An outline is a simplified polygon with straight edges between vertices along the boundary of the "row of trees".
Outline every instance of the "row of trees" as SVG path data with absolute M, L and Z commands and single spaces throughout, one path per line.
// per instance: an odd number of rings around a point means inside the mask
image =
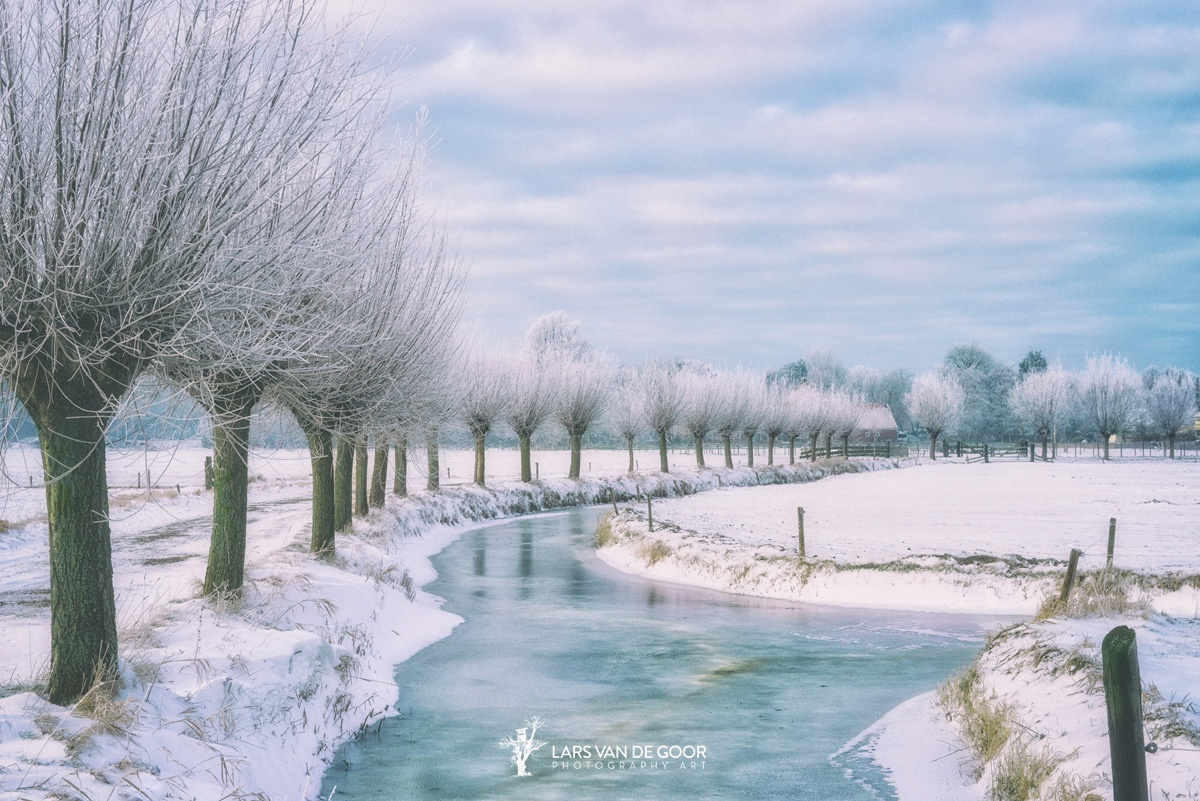
M 823 435 L 829 452 L 834 438 L 841 438 L 844 450 L 866 403 L 858 396 L 842 390 L 821 389 L 807 383 L 791 387 L 742 370 L 722 371 L 689 362 L 649 361 L 640 367 L 619 369 L 611 359 L 591 349 L 579 336 L 577 324 L 558 311 L 538 320 L 527 334 L 525 347 L 517 354 L 478 351 L 467 358 L 457 408 L 458 418 L 473 434 L 475 445 L 474 482 L 484 485 L 487 436 L 501 425 L 507 425 L 516 436 L 520 447 L 522 481 L 531 481 L 531 445 L 534 434 L 551 420 L 567 432 L 571 454 L 569 478 L 579 477 L 582 437 L 596 424 L 603 423 L 627 444 L 630 472 L 634 469 L 634 441 L 647 433 L 657 437 L 661 471 L 668 472 L 668 439 L 674 434 L 682 434 L 694 442 L 697 466 L 705 466 L 704 447 L 718 438 L 723 446 L 726 467 L 733 467 L 732 446 L 735 439 L 747 443 L 748 464 L 753 465 L 755 439 L 765 438 L 768 464 L 774 464 L 776 444 L 787 439 L 790 463 L 795 461 L 796 440 L 809 441 L 811 458 L 816 458 L 818 441 Z
M 1047 455 L 1048 440 L 1069 425 L 1097 436 L 1104 442 L 1104 458 L 1108 460 L 1110 438 L 1139 426 L 1168 441 L 1170 459 L 1175 457 L 1175 441 L 1180 431 L 1190 426 L 1197 412 L 1196 376 L 1179 368 L 1155 369 L 1139 376 L 1126 359 L 1109 354 L 1090 355 L 1083 370 L 1075 375 L 1058 366 L 1032 359 L 1022 363 L 1022 376 L 1005 398 L 1008 409 L 1022 434 L 1041 440 L 1043 458 Z M 918 377 L 905 401 L 915 421 L 924 428 L 931 438 L 931 458 L 936 458 L 936 438 L 955 431 L 966 438 L 978 427 L 967 418 L 969 387 L 958 370 L 945 369 Z
M 205 591 L 234 592 L 242 586 L 246 528 L 246 461 L 250 412 L 265 399 L 290 410 L 309 438 L 313 466 L 313 550 L 327 550 L 348 497 L 337 482 L 368 432 L 400 430 L 446 400 L 445 379 L 455 348 L 461 271 L 419 201 L 421 136 L 415 131 L 401 150 L 384 150 L 385 77 L 368 67 L 369 56 L 344 31 L 328 28 L 318 6 L 305 0 L 281 5 L 259 0 L 136 0 L 83 4 L 13 0 L 0 8 L 0 376 L 36 426 L 44 467 L 50 536 L 51 700 L 61 704 L 117 677 L 117 640 L 105 465 L 106 427 L 135 382 L 152 373 L 186 390 L 209 414 L 214 446 L 214 513 Z

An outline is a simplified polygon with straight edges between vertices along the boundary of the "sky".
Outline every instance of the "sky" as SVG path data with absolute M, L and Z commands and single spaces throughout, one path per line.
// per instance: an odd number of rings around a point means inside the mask
M 977 2 L 824 0 L 709 2 L 702 0 L 450 0 L 440 3 L 333 0 L 334 13 L 353 8 L 381 54 L 404 53 L 394 79 L 398 123 L 427 107 L 432 135 L 426 186 L 471 268 L 464 305 L 468 325 L 515 345 L 534 318 L 559 308 L 580 321 L 584 336 L 630 363 L 653 355 L 767 369 L 830 348 L 846 363 L 921 371 L 933 368 L 953 345 L 974 342 L 1012 364 L 1033 348 L 1073 369 L 1091 352 L 1119 352 L 1137 365 L 1178 365 L 1200 372 L 1200 4 L 1190 1 Z

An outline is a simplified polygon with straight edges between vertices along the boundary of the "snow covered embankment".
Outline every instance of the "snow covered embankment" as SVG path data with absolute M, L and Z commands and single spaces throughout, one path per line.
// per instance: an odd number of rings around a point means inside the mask
M 690 531 L 656 517 L 652 533 L 644 510 L 627 509 L 603 522 L 597 535 L 598 557 L 617 569 L 665 581 L 701 586 L 731 593 L 841 606 L 915 611 L 996 614 L 1032 613 L 1060 579 L 1064 563 L 1054 559 L 1030 560 L 1014 557 L 931 555 L 906 556 L 895 560 L 844 563 L 833 559 L 798 559 L 795 545 L 789 549 L 774 543 L 748 547 L 717 532 Z
M 485 489 L 469 486 L 389 500 L 387 507 L 339 538 L 336 558 L 318 560 L 306 551 L 308 503 L 273 502 L 250 525 L 247 582 L 240 598 L 208 599 L 197 597 L 208 533 L 202 505 L 184 496 L 173 510 L 166 499 L 157 516 L 134 516 L 113 524 L 124 687 L 113 701 L 97 695 L 69 709 L 50 704 L 31 691 L 43 683 L 50 617 L 43 602 L 7 605 L 0 614 L 8 646 L 23 652 L 5 654 L 0 703 L 0 800 L 52 797 L 191 799 L 270 798 L 279 801 L 316 797 L 324 769 L 338 745 L 390 714 L 399 693 L 392 679 L 394 665 L 451 632 L 459 618 L 440 609 L 440 600 L 418 589 L 436 576 L 428 559 L 474 522 L 551 509 L 649 496 L 677 496 L 723 486 L 745 486 L 807 480 L 824 474 L 891 467 L 891 462 L 838 462 L 826 466 L 693 471 L 577 481 L 555 480 Z M 45 584 L 44 523 L 38 531 L 10 531 L 3 570 L 20 574 L 22 598 Z
M 644 506 L 621 511 L 600 528 L 598 556 L 618 570 L 735 593 L 842 606 L 959 613 L 1034 615 L 1045 598 L 1058 592 L 1071 548 L 1082 547 L 1081 578 L 1103 569 L 1109 516 L 1118 517 L 1117 564 L 1127 568 L 1130 599 L 1175 616 L 1195 616 L 1200 606 L 1200 562 L 1192 545 L 1200 524 L 1195 465 L 1134 464 L 1122 467 L 1088 463 L 976 465 L 927 463 L 913 469 L 834 478 L 806 486 L 741 489 L 653 504 L 654 532 L 650 532 Z M 805 506 L 806 559 L 797 558 L 797 506 Z
M 1128 625 L 1136 630 L 1141 669 L 1146 740 L 1157 745 L 1146 757 L 1151 799 L 1200 800 L 1200 710 L 1195 702 L 1200 661 L 1195 644 L 1200 638 L 1200 621 L 1175 619 L 1158 613 L 1140 617 L 1127 611 L 1102 618 L 1066 619 L 1012 625 L 991 636 L 977 660 L 935 692 L 917 697 L 896 708 L 847 747 L 867 751 L 886 769 L 901 801 L 957 801 L 974 798 L 998 801 L 1106 801 L 1113 798 L 1100 648 L 1104 635 L 1116 625 Z

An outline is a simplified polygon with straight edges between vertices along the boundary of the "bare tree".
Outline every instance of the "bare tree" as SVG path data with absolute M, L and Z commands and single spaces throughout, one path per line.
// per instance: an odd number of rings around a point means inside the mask
M 477 347 L 468 358 L 462 372 L 462 386 L 459 399 L 459 414 L 473 435 L 475 452 L 474 467 L 474 484 L 485 486 L 485 459 L 486 437 L 494 424 L 508 414 L 511 394 L 512 359 L 482 351 Z
M 1048 441 L 1066 417 L 1072 388 L 1070 375 L 1059 366 L 1055 366 L 1039 370 L 1032 367 L 1025 372 L 1023 377 L 1010 394 L 1014 415 L 1021 424 L 1041 440 L 1043 459 L 1048 457 Z
M 684 405 L 684 391 L 678 367 L 670 363 L 658 361 L 648 361 L 639 371 L 638 380 L 642 393 L 642 409 L 648 427 L 657 434 L 660 459 L 660 472 L 669 473 L 667 442 L 670 430 L 675 426 Z
M 522 482 L 531 482 L 533 478 L 531 455 L 532 437 L 551 415 L 559 402 L 560 385 L 552 361 L 538 358 L 536 353 L 527 351 L 512 364 L 512 377 L 508 383 L 507 422 L 517 436 L 520 448 L 521 478 Z
M 603 415 L 612 390 L 614 368 L 610 360 L 605 356 L 589 352 L 580 358 L 560 363 L 559 367 L 562 390 L 555 415 L 566 430 L 569 438 L 571 456 L 569 478 L 578 479 L 580 474 L 582 438 L 589 428 Z
M 954 427 L 962 411 L 965 394 L 960 384 L 952 377 L 930 373 L 926 373 L 914 380 L 912 390 L 905 396 L 905 403 L 913 419 L 926 430 L 931 439 L 930 458 L 936 460 L 936 443 L 938 436 Z
M 744 375 L 742 379 L 741 396 L 741 419 L 740 430 L 746 441 L 747 449 L 747 467 L 754 467 L 754 443 L 756 435 L 762 427 L 769 413 L 769 401 L 764 377 L 756 375 Z
M 577 361 L 586 357 L 591 350 L 591 346 L 581 335 L 579 322 L 561 311 L 554 311 L 540 317 L 527 329 L 524 339 L 523 352 L 539 362 L 550 363 L 566 361 Z
M 846 391 L 831 392 L 830 403 L 832 408 L 829 426 L 829 430 L 841 439 L 842 454 L 844 458 L 849 456 L 849 438 L 857 427 L 863 412 L 863 403 L 859 397 Z
M 843 363 L 830 349 L 812 351 L 806 358 L 807 372 L 807 383 L 818 389 L 827 390 L 838 388 L 845 384 L 848 377 L 848 373 Z
M 1175 439 L 1182 428 L 1192 422 L 1196 414 L 1196 399 L 1194 389 L 1195 377 L 1186 371 L 1175 368 L 1167 368 L 1157 375 L 1152 386 L 1146 393 L 1146 407 L 1149 423 L 1157 432 L 1166 437 L 1169 443 L 1169 458 L 1175 458 Z
M 797 433 L 808 438 L 810 445 L 810 461 L 816 461 L 820 435 L 829 426 L 830 412 L 828 394 L 808 385 L 796 389 L 791 396 L 790 404 L 793 410 L 794 426 Z
M 608 427 L 625 441 L 628 453 L 628 472 L 633 473 L 635 469 L 634 442 L 646 427 L 643 405 L 643 394 L 635 372 L 629 368 L 623 368 L 615 379 L 610 402 L 607 407 L 606 419 Z
M 1109 441 L 1112 436 L 1123 431 L 1132 423 L 1137 412 L 1140 393 L 1140 379 L 1125 358 L 1106 353 L 1087 357 L 1085 367 L 1077 381 L 1077 389 L 1079 400 L 1091 427 L 1104 441 L 1104 459 L 1108 460 L 1110 456 Z
M 747 380 L 741 372 L 727 372 L 718 375 L 714 387 L 720 398 L 714 424 L 714 428 L 721 438 L 723 448 L 725 468 L 733 469 L 732 446 L 732 436 L 741 430 L 747 411 Z
M 516 737 L 508 737 L 498 742 L 498 746 L 512 751 L 511 762 L 517 769 L 517 775 L 522 777 L 530 775 L 527 769 L 527 762 L 531 755 L 545 746 L 549 742 L 536 739 L 536 733 L 543 723 L 539 717 L 534 717 L 525 721 L 525 727 L 516 730 Z
M 286 189 L 326 156 L 342 119 L 343 93 L 354 102 L 358 58 L 319 28 L 318 15 L 303 1 L 280 8 L 253 0 L 204 0 L 182 5 L 158 0 L 81 4 L 16 0 L 0 5 L 0 182 L 0 372 L 38 427 L 46 476 L 50 536 L 51 612 L 50 699 L 61 704 L 116 676 L 116 630 L 108 518 L 104 432 L 117 403 L 152 360 L 179 347 L 206 309 L 255 307 L 260 299 L 242 281 L 263 253 L 260 241 L 278 243 L 263 226 L 278 218 L 263 210 L 289 196 Z
M 697 468 L 706 467 L 704 455 L 705 439 L 715 428 L 720 417 L 725 396 L 721 391 L 720 378 L 709 371 L 693 370 L 686 370 L 681 377 L 684 401 L 680 417 L 680 426 L 693 438 Z
M 443 233 L 426 217 L 418 214 L 378 227 L 371 248 L 362 254 L 356 270 L 345 272 L 339 290 L 348 300 L 340 315 L 345 336 L 326 353 L 319 380 L 307 376 L 302 382 L 288 375 L 274 392 L 291 411 L 309 438 L 314 477 L 312 549 L 320 553 L 333 550 L 335 532 L 349 528 L 353 503 L 353 463 L 359 442 L 364 446 L 370 433 L 431 426 L 435 412 L 447 408 L 449 367 L 458 359 L 459 341 L 455 333 L 463 269 L 447 250 Z M 336 435 L 336 454 L 331 444 Z
M 783 390 L 767 385 L 762 392 L 763 407 L 762 428 L 768 438 L 767 459 L 767 465 L 774 465 L 774 454 L 776 441 L 778 437 L 788 431 L 792 420 L 792 410 L 787 401 Z

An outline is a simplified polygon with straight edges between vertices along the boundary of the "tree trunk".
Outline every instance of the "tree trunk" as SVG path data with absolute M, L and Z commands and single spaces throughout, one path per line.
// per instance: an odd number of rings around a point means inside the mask
M 395 468 L 393 482 L 393 494 L 398 497 L 407 497 L 407 435 L 400 437 L 394 447 Z
M 336 531 L 345 531 L 351 528 L 353 509 L 353 475 L 354 443 L 347 437 L 339 435 L 337 439 L 334 467 L 334 526 Z
M 354 478 L 354 516 L 362 518 L 368 514 L 368 448 L 367 441 L 365 437 L 354 443 L 354 459 L 355 463 Z
M 37 429 L 45 476 L 49 535 L 51 653 L 48 695 L 50 702 L 62 705 L 71 704 L 97 683 L 117 681 L 117 639 L 106 472 L 106 449 L 104 431 L 109 416 L 43 406 L 39 408 L 26 402 Z
M 1042 456 L 1043 460 L 1047 459 L 1047 455 L 1048 435 L 1043 435 L 1041 443 L 1042 447 Z
M 385 491 L 387 478 L 389 454 L 389 449 L 385 441 L 379 439 L 376 443 L 372 468 L 371 481 L 368 500 L 368 506 L 375 508 L 383 507 L 385 500 Z
M 257 390 L 244 388 L 240 391 L 218 392 L 212 414 L 213 461 L 214 494 L 211 539 L 203 591 L 207 595 L 220 591 L 237 592 L 243 587 L 246 544 L 248 489 L 248 452 L 251 411 L 261 395 Z
M 486 430 L 478 430 L 473 431 L 475 452 L 474 457 L 474 483 L 479 486 L 485 486 L 485 458 Z
M 569 436 L 571 457 L 570 461 L 569 478 L 576 479 L 580 478 L 581 444 L 582 435 L 570 434 Z
M 437 429 L 433 428 L 429 433 L 426 440 L 427 446 L 427 491 L 437 491 L 440 485 L 440 473 Z
M 1174 460 L 1175 456 L 1175 443 L 1176 435 L 1172 433 L 1168 435 L 1169 449 L 1169 458 Z
M 315 428 L 306 432 L 309 446 L 313 480 L 312 487 L 312 527 L 310 541 L 310 550 L 314 553 L 332 553 L 335 545 L 335 494 L 333 437 L 328 431 Z
M 694 434 L 696 459 L 698 468 L 705 468 L 705 463 L 703 437 L 701 434 Z
M 657 432 L 658 437 L 660 461 L 660 472 L 665 473 L 669 472 L 666 429 L 659 429 Z
M 941 431 L 927 430 L 931 438 L 930 455 L 931 460 L 936 460 L 936 440 Z
M 795 465 L 795 450 L 797 435 L 793 434 L 789 436 L 789 465 Z
M 768 433 L 768 462 L 768 466 L 773 466 L 774 462 L 774 448 L 777 435 Z
M 814 433 L 811 437 L 810 461 L 814 463 L 817 459 L 817 454 L 819 437 L 819 433 Z
M 1103 459 L 1106 461 L 1110 459 L 1110 449 L 1109 434 L 1101 432 L 1102 437 L 1104 442 L 1104 454 Z
M 849 444 L 848 442 L 850 434 L 846 433 L 841 436 L 842 442 L 842 454 L 844 458 L 849 458 Z
M 519 441 L 521 469 L 521 482 L 530 483 L 533 479 L 531 455 L 531 432 L 526 432 L 518 435 Z
M 746 434 L 747 448 L 747 467 L 754 467 L 754 434 Z
M 635 470 L 634 443 L 634 437 L 627 437 L 628 459 L 629 460 L 628 467 L 628 472 L 632 474 Z
M 830 432 L 826 435 L 825 452 L 825 458 L 828 459 L 832 458 L 832 432 Z
M 733 469 L 732 446 L 731 440 L 732 436 L 728 433 L 724 433 L 721 435 L 724 453 L 725 467 L 729 469 Z

